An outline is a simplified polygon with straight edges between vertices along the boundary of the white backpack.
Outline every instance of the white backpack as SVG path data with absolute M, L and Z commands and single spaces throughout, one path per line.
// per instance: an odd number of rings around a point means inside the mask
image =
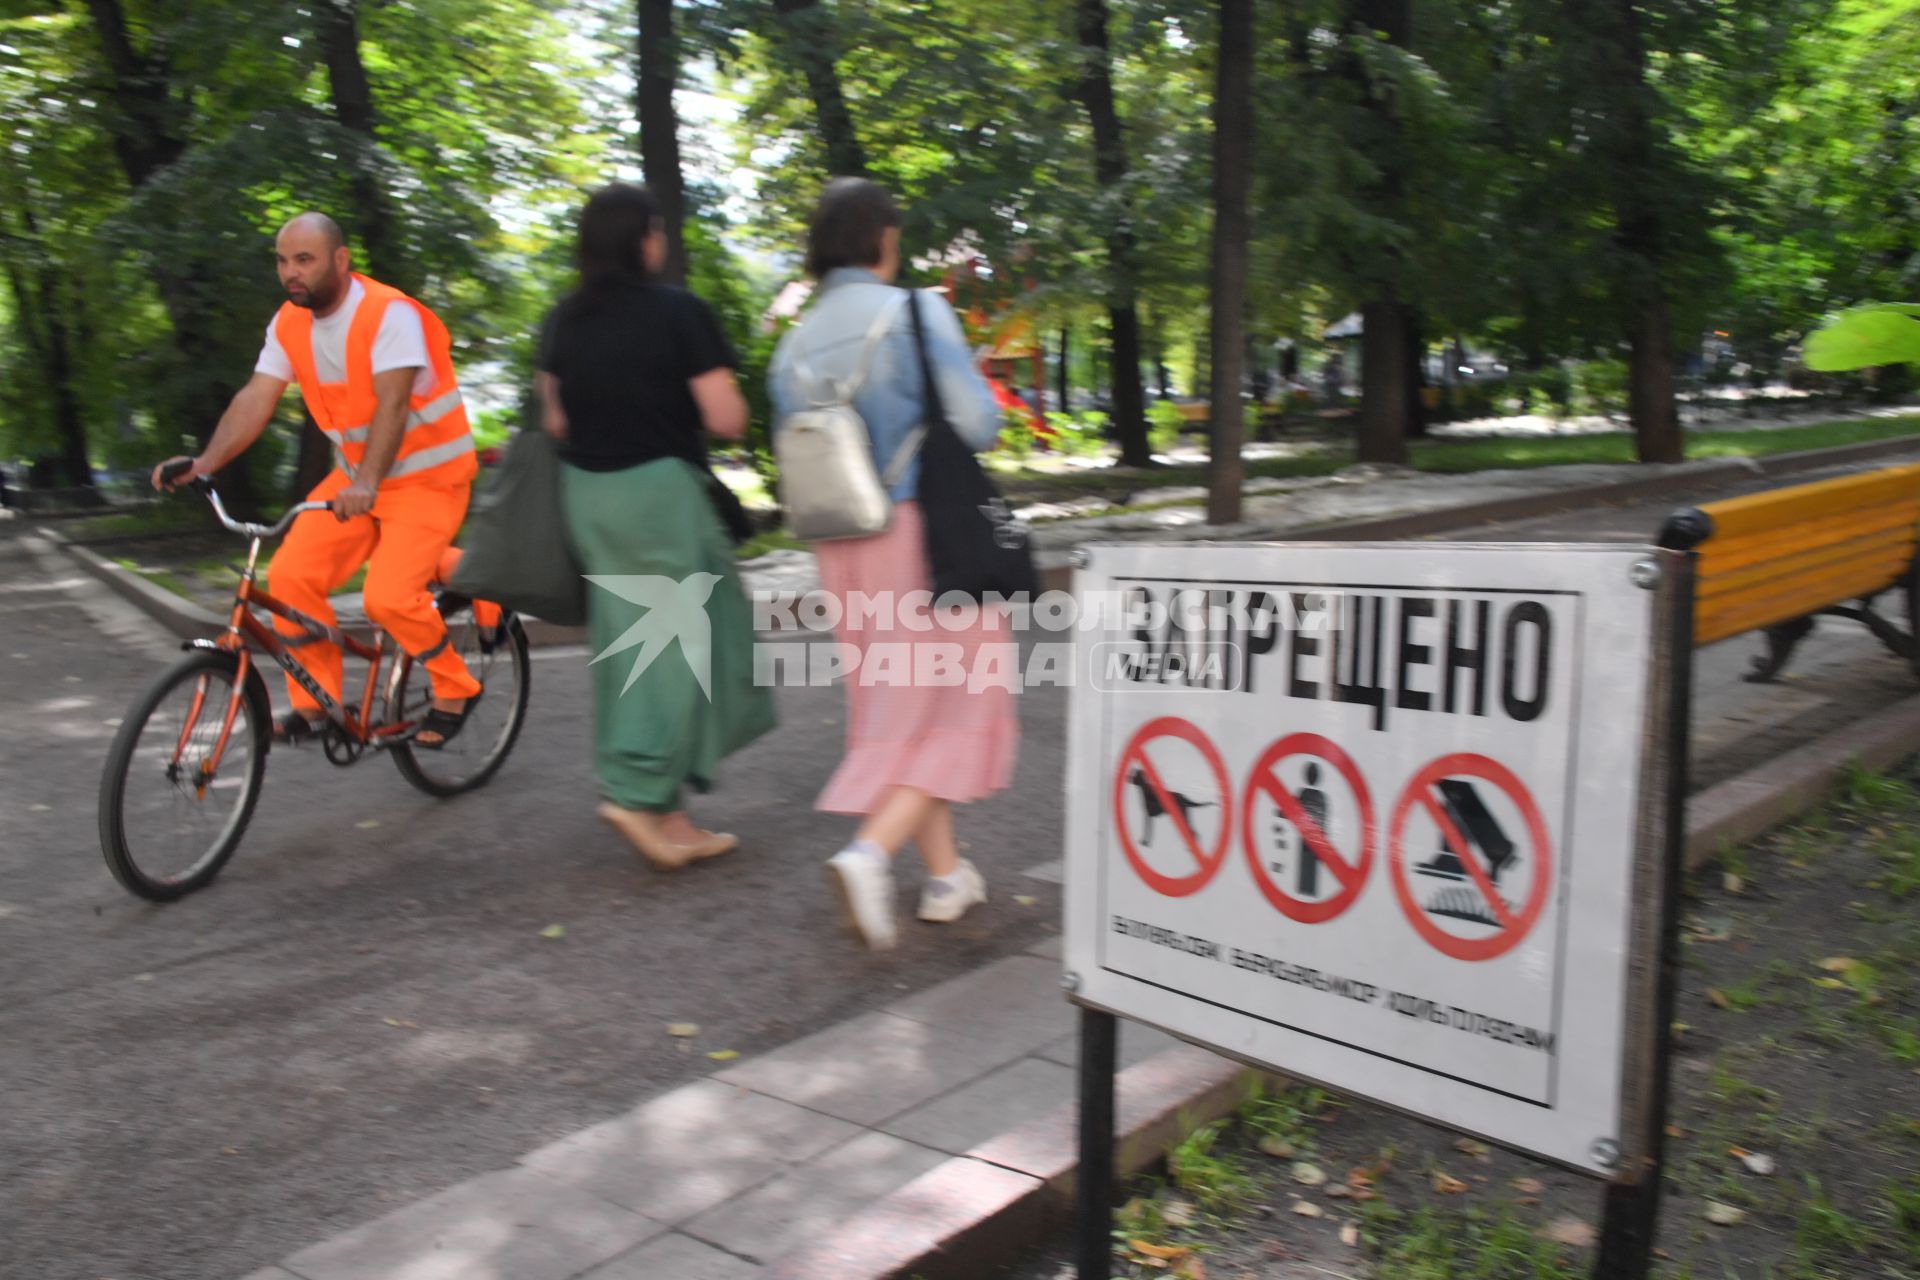
M 790 535 L 804 541 L 820 541 L 868 536 L 884 531 L 892 517 L 889 493 L 920 446 L 926 427 L 917 427 L 889 459 L 884 475 L 876 472 L 869 430 L 851 403 L 867 376 L 880 343 L 909 294 L 897 289 L 880 308 L 867 333 L 853 371 L 843 380 L 817 379 L 807 363 L 803 347 L 805 324 L 794 336 L 793 368 L 808 403 L 781 418 L 773 439 L 780 497 Z

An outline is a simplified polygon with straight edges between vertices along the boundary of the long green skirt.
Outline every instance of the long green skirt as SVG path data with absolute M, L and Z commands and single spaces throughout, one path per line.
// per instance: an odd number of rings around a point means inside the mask
M 718 761 L 774 727 L 772 691 L 754 684 L 752 619 L 727 538 L 696 467 L 668 458 L 612 473 L 561 467 L 561 504 L 570 540 L 589 582 L 588 625 L 595 713 L 595 762 L 603 797 L 625 808 L 664 812 L 680 809 L 682 785 L 706 792 Z

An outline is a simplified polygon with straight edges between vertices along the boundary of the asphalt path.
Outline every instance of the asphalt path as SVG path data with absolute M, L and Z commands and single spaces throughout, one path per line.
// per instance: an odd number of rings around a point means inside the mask
M 989 879 L 994 900 L 951 927 L 904 921 L 899 951 L 875 958 L 842 930 L 818 864 L 847 837 L 853 822 L 810 808 L 839 754 L 844 718 L 838 689 L 780 689 L 780 728 L 725 764 L 716 793 L 694 803 L 694 814 L 741 835 L 738 853 L 670 876 L 653 873 L 595 817 L 584 653 L 537 650 L 529 724 L 506 767 L 485 790 L 445 803 L 418 794 L 381 758 L 338 771 L 312 749 L 271 753 L 262 802 L 240 852 L 211 888 L 168 907 L 133 900 L 110 878 L 97 848 L 98 781 L 115 720 L 180 646 L 53 551 L 35 552 L 17 520 L 0 526 L 0 724 L 0 1105 L 0 1275 L 12 1280 L 222 1280 L 469 1177 L 713 1068 L 709 1051 L 760 1052 L 1024 948 L 1058 928 L 1058 885 L 1018 873 L 1059 856 L 1063 689 L 1029 691 L 1017 786 L 961 815 L 958 834 Z M 919 872 L 906 866 L 900 902 L 909 910 Z M 677 1022 L 700 1025 L 691 1040 L 666 1033 Z
M 960 835 L 991 881 L 994 901 L 953 927 L 904 924 L 900 951 L 872 957 L 840 929 L 818 868 L 852 826 L 810 806 L 838 757 L 844 719 L 837 689 L 781 688 L 779 729 L 728 762 L 695 816 L 741 834 L 740 852 L 669 877 L 652 873 L 594 818 L 584 653 L 536 650 L 530 722 L 505 770 L 483 792 L 443 803 L 417 794 L 380 758 L 337 771 L 314 750 L 273 752 L 263 800 L 241 851 L 211 889 L 164 908 L 128 898 L 103 868 L 94 824 L 100 767 L 116 721 L 147 680 L 178 653 L 178 643 L 14 522 L 0 523 L 0 717 L 0 1035 L 0 1276 L 29 1280 L 220 1280 L 470 1177 L 712 1068 L 708 1052 L 758 1053 L 1034 943 L 1059 920 L 1058 886 L 1021 872 L 1059 856 L 1065 691 L 1039 688 L 1022 694 L 1023 743 L 1016 787 L 962 814 Z M 1751 636 L 1705 650 L 1696 668 L 1696 783 L 1701 786 L 1913 691 L 1912 677 L 1850 623 L 1823 624 L 1782 686 L 1742 684 Z M 1463 529 L 1449 541 L 1650 541 L 1670 502 Z M 677 1021 L 700 1025 L 691 1040 L 666 1034 Z M 906 860 L 902 907 L 918 874 Z

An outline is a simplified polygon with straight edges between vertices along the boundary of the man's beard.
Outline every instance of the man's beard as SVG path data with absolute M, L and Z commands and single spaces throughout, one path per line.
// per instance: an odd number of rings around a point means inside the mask
M 297 306 L 317 311 L 330 308 L 340 295 L 340 279 L 337 273 L 330 273 L 327 277 L 315 282 L 301 297 L 290 293 L 288 298 Z

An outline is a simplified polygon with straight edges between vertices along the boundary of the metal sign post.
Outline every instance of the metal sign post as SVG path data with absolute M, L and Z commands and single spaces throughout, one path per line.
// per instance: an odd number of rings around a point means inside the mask
M 1159 547 L 1095 547 L 1080 577 L 1079 661 L 1068 735 L 1065 965 L 1070 998 L 1082 1006 L 1077 1250 L 1082 1280 L 1111 1276 L 1115 1016 L 1137 1020 L 1240 1061 L 1417 1116 L 1609 1182 L 1597 1274 L 1616 1280 L 1645 1275 L 1658 1201 L 1677 944 L 1691 640 L 1692 563 L 1684 551 L 1610 546 L 1227 545 Z

